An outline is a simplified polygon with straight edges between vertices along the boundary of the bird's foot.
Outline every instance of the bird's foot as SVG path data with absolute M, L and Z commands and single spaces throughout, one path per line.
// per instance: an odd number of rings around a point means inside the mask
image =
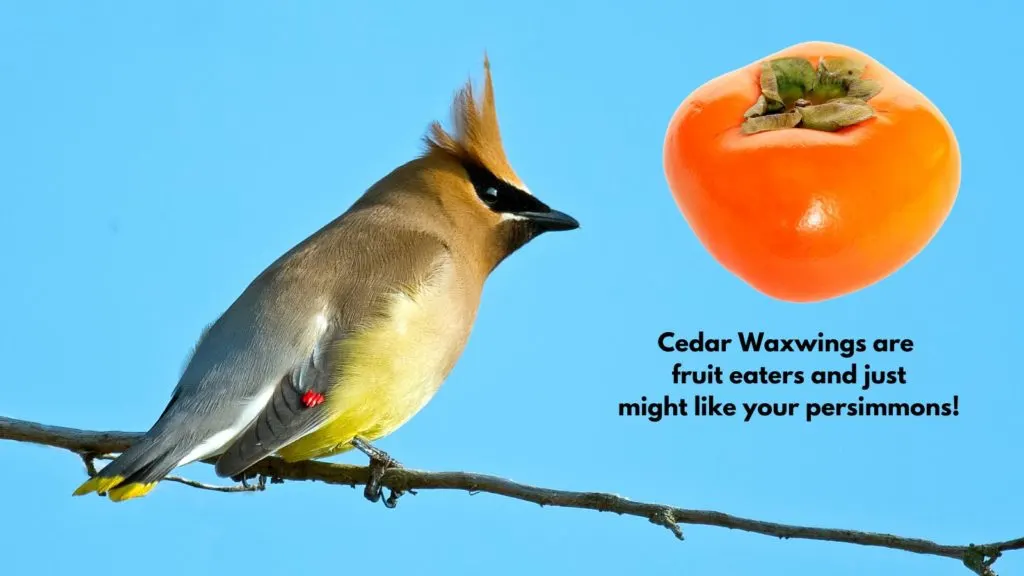
M 257 491 L 261 491 L 265 490 L 267 482 L 267 478 L 265 475 L 253 472 L 246 471 L 230 478 L 237 483 L 238 482 L 240 487 L 244 490 Z M 254 485 L 250 484 L 249 481 L 256 479 L 256 484 Z
M 387 469 L 402 468 L 402 464 L 382 450 L 373 446 L 368 442 L 358 437 L 352 440 L 352 445 L 370 458 L 370 476 L 365 487 L 364 495 L 370 502 L 378 502 L 383 496 L 383 488 L 380 483 Z M 398 500 L 405 492 L 389 488 L 390 495 L 383 500 L 386 508 L 396 508 Z
M 243 488 L 247 490 L 258 491 L 263 491 L 266 489 L 267 481 L 267 477 L 261 473 L 257 475 L 247 477 L 243 476 L 240 483 Z M 248 481 L 254 477 L 257 481 L 255 485 L 250 485 Z

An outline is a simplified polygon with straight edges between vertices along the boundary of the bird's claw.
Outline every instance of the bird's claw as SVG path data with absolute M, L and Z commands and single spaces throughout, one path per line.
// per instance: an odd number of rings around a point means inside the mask
M 380 482 L 387 470 L 395 468 L 402 468 L 401 463 L 383 451 L 373 446 L 359 437 L 352 441 L 353 446 L 365 454 L 370 458 L 370 475 L 364 490 L 364 497 L 375 503 L 382 499 L 386 508 L 392 509 L 396 507 L 398 500 L 405 492 L 389 488 L 389 494 L 385 499 L 383 493 L 383 487 Z
M 256 491 L 262 491 L 266 489 L 267 479 L 265 475 L 257 473 L 244 472 L 231 478 L 234 481 L 239 483 L 245 489 Z M 249 481 L 255 479 L 256 481 L 256 485 L 252 486 Z

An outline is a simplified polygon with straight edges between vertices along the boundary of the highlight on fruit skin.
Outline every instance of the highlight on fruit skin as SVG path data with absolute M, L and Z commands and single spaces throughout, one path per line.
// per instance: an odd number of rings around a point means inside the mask
M 867 287 L 891 275 L 920 253 L 942 226 L 952 209 L 960 185 L 960 152 L 953 130 L 936 106 L 921 93 L 869 55 L 853 48 L 828 42 L 808 42 L 795 45 L 705 83 L 690 94 L 676 110 L 666 131 L 663 160 L 666 178 L 677 205 L 702 245 L 721 265 L 760 292 L 777 299 L 794 302 L 815 302 L 842 296 Z

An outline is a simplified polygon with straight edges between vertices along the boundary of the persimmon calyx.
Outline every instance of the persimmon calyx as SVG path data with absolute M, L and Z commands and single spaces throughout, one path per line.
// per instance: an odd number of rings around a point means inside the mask
M 748 134 L 791 128 L 803 128 L 830 132 L 862 122 L 874 116 L 874 109 L 867 102 L 882 90 L 883 86 L 875 80 L 861 78 L 865 68 L 862 63 L 842 57 L 822 57 L 816 68 L 805 58 L 787 57 L 763 62 L 760 79 L 761 93 L 756 101 L 744 114 L 743 133 Z

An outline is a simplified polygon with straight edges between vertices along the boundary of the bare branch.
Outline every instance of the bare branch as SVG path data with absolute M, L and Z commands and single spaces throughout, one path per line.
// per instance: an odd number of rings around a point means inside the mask
M 786 539 L 792 538 L 836 542 L 886 548 L 957 559 L 974 572 L 983 576 L 996 576 L 990 566 L 1003 552 L 1024 549 L 1024 537 L 981 545 L 945 545 L 926 540 L 872 532 L 790 525 L 744 518 L 714 511 L 684 509 L 655 503 L 636 502 L 614 494 L 557 490 L 517 483 L 499 477 L 465 472 L 430 472 L 394 467 L 384 473 L 381 484 L 393 490 L 403 491 L 441 489 L 466 491 L 471 494 L 482 492 L 513 498 L 545 506 L 587 509 L 640 517 L 670 530 L 679 539 L 684 538 L 680 524 L 717 526 Z M 91 466 L 91 459 L 101 455 L 122 452 L 142 435 L 137 433 L 91 431 L 44 425 L 0 416 L 0 438 L 61 448 L 77 453 Z M 272 456 L 256 464 L 247 473 L 279 481 L 316 481 L 337 485 L 365 485 L 370 476 L 368 467 L 310 461 L 290 463 Z M 256 491 L 262 488 L 247 486 L 214 486 L 172 476 L 166 479 L 199 488 L 224 492 Z

